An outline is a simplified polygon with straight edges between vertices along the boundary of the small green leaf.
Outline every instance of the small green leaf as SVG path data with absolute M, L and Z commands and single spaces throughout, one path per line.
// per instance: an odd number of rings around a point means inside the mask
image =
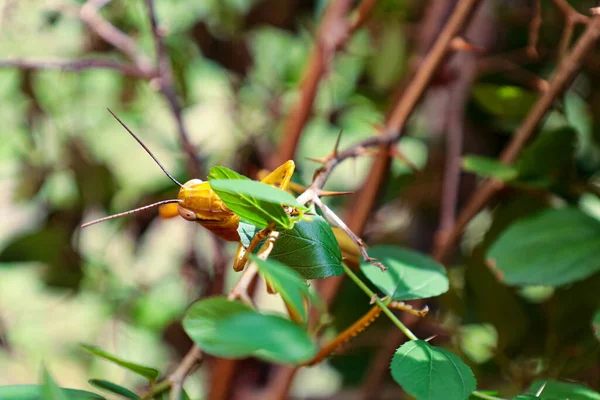
M 600 310 L 598 310 L 595 314 L 592 321 L 592 328 L 594 332 L 595 336 L 599 341 L 600 339 Z
M 516 168 L 502 163 L 496 159 L 480 156 L 471 155 L 469 156 L 463 157 L 463 168 L 467 171 L 472 172 L 480 176 L 488 178 L 494 178 L 503 181 L 510 181 L 514 179 L 518 176 L 518 172 Z
M 216 180 L 249 180 L 251 179 L 234 171 L 225 167 L 219 166 L 215 166 L 210 169 L 210 172 L 208 178 L 209 181 Z
M 341 265 L 342 255 L 338 243 L 329 224 L 321 216 L 311 215 L 309 221 L 301 220 L 294 224 L 293 229 L 281 231 L 269 258 L 286 265 L 299 273 L 305 279 L 317 279 L 340 275 L 344 272 Z M 253 225 L 240 222 L 238 229 L 238 233 L 244 246 L 248 246 L 254 236 L 260 229 Z
M 378 267 L 366 262 L 361 263 L 361 269 L 365 276 L 386 295 L 395 300 L 407 300 L 425 298 L 437 296 L 447 291 L 449 287 L 449 282 L 444 267 L 429 257 L 417 252 L 392 246 L 375 246 L 369 250 L 369 255 L 376 258 L 384 265 L 388 267 L 388 271 L 381 271 Z
M 404 344 L 396 351 L 391 364 L 391 373 L 393 378 L 405 391 L 421 400 L 435 400 L 439 399 L 450 400 L 466 400 L 476 388 L 476 381 L 470 368 L 457 356 L 452 353 L 440 348 L 432 346 L 421 340 L 414 340 Z
M 274 362 L 289 364 L 300 364 L 311 359 L 317 351 L 316 346 L 304 330 L 289 320 L 273 315 L 264 315 L 257 312 L 240 302 L 228 300 L 224 297 L 214 297 L 204 300 L 198 301 L 190 307 L 183 321 L 184 330 L 192 339 L 196 343 L 207 353 L 226 358 L 237 358 L 253 356 Z
M 306 322 L 307 318 L 307 312 L 305 308 L 305 300 L 311 297 L 308 285 L 301 275 L 292 269 L 285 265 L 273 260 L 263 260 L 256 257 L 251 257 L 252 260 L 257 263 L 259 272 L 265 280 L 276 292 L 280 294 L 282 298 L 292 312 L 296 314 L 302 322 Z
M 109 361 L 149 379 L 152 382 L 156 380 L 159 375 L 159 371 L 153 368 L 144 366 L 123 360 L 122 359 L 103 350 L 95 346 L 86 345 L 82 344 L 81 347 L 85 350 L 91 354 Z
M 305 210 L 305 208 L 299 204 L 293 196 L 286 192 L 269 185 L 260 182 L 249 180 L 211 180 L 210 185 L 227 207 L 245 221 L 255 225 L 260 228 L 266 228 L 268 224 L 272 222 L 276 223 L 278 228 L 289 229 L 293 228 L 293 221 L 283 208 L 284 205 L 293 207 L 299 210 Z
M 498 278 L 509 285 L 537 285 L 560 286 L 586 278 L 600 270 L 600 259 L 597 254 L 600 247 L 600 222 L 579 210 L 574 208 L 545 210 L 529 218 L 518 221 L 504 231 L 488 252 L 489 263 L 494 269 Z
M 520 181 L 531 182 L 542 182 L 547 180 L 549 174 L 564 171 L 569 162 L 573 160 L 574 156 L 576 141 L 576 133 L 571 127 L 565 127 L 559 129 L 543 132 L 527 147 L 526 147 L 517 161 L 515 166 L 518 171 Z
M 512 86 L 489 84 L 478 84 L 473 89 L 473 95 L 476 101 L 482 105 L 488 112 L 496 116 L 511 119 L 520 119 L 524 117 L 537 99 L 537 94 L 525 90 L 517 86 Z
M 528 391 L 536 394 L 543 384 L 546 383 L 546 385 L 539 396 L 540 400 L 553 400 L 557 399 L 580 400 L 600 400 L 600 393 L 585 386 L 577 384 L 550 380 L 540 380 L 533 383 L 530 387 Z
M 337 241 L 329 224 L 321 216 L 310 215 L 311 221 L 302 220 L 297 222 L 292 229 L 281 232 L 270 255 L 270 259 L 276 260 L 288 266 L 296 271 L 306 279 L 326 278 L 343 274 L 342 261 L 342 255 Z
M 44 386 L 40 385 L 12 385 L 10 386 L 0 386 L 0 399 L 5 400 L 35 400 L 46 399 L 45 394 Z M 70 400 L 105 400 L 105 398 L 94 393 L 81 390 L 60 388 L 61 390 L 66 397 Z
M 138 395 L 131 391 L 119 385 L 103 380 L 96 379 L 92 379 L 87 382 L 91 385 L 99 389 L 104 390 L 111 393 L 116 394 L 122 397 L 134 400 L 141 399 Z
M 55 382 L 47 368 L 43 367 L 42 376 L 43 376 L 42 397 L 46 400 L 66 400 L 70 398 Z

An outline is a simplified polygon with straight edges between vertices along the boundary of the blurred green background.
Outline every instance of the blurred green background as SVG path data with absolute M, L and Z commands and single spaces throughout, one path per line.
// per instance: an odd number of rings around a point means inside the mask
M 198 297 L 212 293 L 216 265 L 226 266 L 226 288 L 237 278 L 229 269 L 236 245 L 222 243 L 200 227 L 182 219 L 160 220 L 155 209 L 81 230 L 80 223 L 175 196 L 178 189 L 105 109 L 110 108 L 136 133 L 179 181 L 206 176 L 190 176 L 174 118 L 155 80 L 126 76 L 109 68 L 70 71 L 30 68 L 1 68 L 0 83 L 0 385 L 38 382 L 41 362 L 49 366 L 59 384 L 88 389 L 88 378 L 103 378 L 131 388 L 145 384 L 142 379 L 81 352 L 78 343 L 94 344 L 128 359 L 166 371 L 179 360 L 187 342 L 178 323 L 187 306 Z M 174 84 L 183 106 L 182 120 L 200 156 L 204 174 L 212 165 L 224 165 L 250 176 L 267 166 L 279 143 L 285 118 L 296 104 L 300 83 L 327 0 L 156 0 L 157 16 L 173 71 Z M 415 175 L 406 164 L 395 159 L 364 234 L 369 243 L 396 243 L 429 252 L 438 222 L 444 164 L 445 118 L 465 65 L 478 69 L 465 88 L 465 152 L 496 156 L 537 97 L 533 76 L 548 78 L 558 60 L 555 53 L 563 21 L 560 13 L 544 1 L 540 49 L 539 59 L 513 59 L 517 68 L 486 69 L 470 59 L 510 53 L 527 45 L 532 2 L 512 0 L 508 2 L 484 2 L 470 35 L 487 53 L 453 58 L 431 84 L 431 89 L 407 127 L 399 149 L 421 170 Z M 578 284 L 557 290 L 535 287 L 512 290 L 498 283 L 483 265 L 483 249 L 511 220 L 552 203 L 533 189 L 504 192 L 497 208 L 483 211 L 469 227 L 460 248 L 464 257 L 452 261 L 453 290 L 442 298 L 420 333 L 436 332 L 474 367 L 482 380 L 514 390 L 548 365 L 567 375 L 598 383 L 598 344 L 584 328 L 598 303 L 598 274 Z M 296 181 L 307 184 L 318 165 L 309 159 L 329 155 L 341 129 L 341 148 L 373 135 L 395 103 L 413 62 L 425 53 L 441 24 L 426 18 L 426 3 L 418 0 L 379 0 L 364 28 L 357 30 L 326 72 L 296 152 Z M 77 17 L 83 1 L 4 0 L 0 9 L 0 59 L 55 60 L 105 59 L 127 62 L 127 58 Z M 568 128 L 576 134 L 566 147 L 551 147 L 544 157 L 552 159 L 564 149 L 568 164 L 548 169 L 551 184 L 540 190 L 555 200 L 579 205 L 598 218 L 600 201 L 580 186 L 597 185 L 600 162 L 598 112 L 600 108 L 598 55 L 590 55 L 583 71 L 544 124 L 542 132 Z M 327 396 L 358 384 L 370 358 L 390 328 L 384 320 L 330 364 L 302 370 L 292 392 L 300 397 Z M 143 0 L 113 0 L 104 5 L 98 13 L 127 35 L 152 64 L 156 56 L 146 7 Z M 345 161 L 330 177 L 327 190 L 359 190 L 367 174 L 373 157 Z M 368 306 L 350 285 L 345 285 L 333 311 L 337 319 L 332 331 L 343 329 Z M 205 394 L 207 366 L 186 381 L 186 389 L 194 399 Z M 460 202 L 473 190 L 476 179 L 470 174 L 461 185 Z M 336 199 L 329 202 L 342 216 L 348 216 L 349 199 Z M 580 11 L 594 2 L 572 1 Z M 265 296 L 261 303 L 274 308 L 273 299 Z M 558 347 L 549 357 L 543 344 Z M 524 380 L 510 383 L 505 376 Z

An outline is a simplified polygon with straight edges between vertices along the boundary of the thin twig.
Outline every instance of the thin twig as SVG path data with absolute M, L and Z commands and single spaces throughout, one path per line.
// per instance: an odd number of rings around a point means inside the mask
M 365 261 L 379 268 L 383 271 L 387 271 L 387 268 L 375 258 L 369 256 L 366 247 L 365 243 L 345 224 L 343 220 L 336 215 L 328 206 L 323 203 L 321 199 L 316 195 L 312 200 L 313 203 L 322 210 L 324 216 L 331 222 L 337 226 L 345 232 L 358 247 Z
M 98 7 L 103 4 L 90 0 L 80 7 L 78 15 L 80 19 L 105 41 L 118 49 L 135 63 L 138 68 L 144 71 L 150 72 L 154 69 L 151 62 L 148 58 L 138 47 L 135 41 L 130 37 L 105 20 L 102 16 L 98 14 Z
M 0 68 L 16 68 L 40 70 L 43 69 L 53 69 L 69 71 L 78 71 L 90 69 L 110 69 L 115 70 L 126 76 L 130 76 L 145 79 L 151 79 L 157 76 L 155 71 L 150 71 L 142 70 L 136 66 L 116 61 L 99 59 L 62 60 L 45 60 L 23 59 L 9 59 L 5 60 L 0 60 Z
M 534 10 L 532 19 L 530 23 L 527 50 L 529 54 L 532 58 L 538 58 L 539 56 L 537 49 L 539 39 L 539 35 L 542 18 L 541 14 L 542 12 L 541 0 L 535 0 L 534 6 Z
M 184 150 L 188 158 L 188 170 L 194 176 L 200 176 L 201 172 L 201 163 L 196 150 L 189 139 L 189 135 L 183 121 L 181 104 L 177 95 L 173 78 L 171 63 L 164 44 L 163 37 L 164 34 L 158 25 L 153 0 L 146 0 L 147 7 L 153 35 L 158 66 L 158 72 L 159 76 L 158 81 L 161 93 L 168 103 L 177 125 L 180 139 Z
M 506 164 L 513 163 L 534 133 L 538 125 L 552 106 L 555 100 L 573 80 L 581 67 L 582 60 L 600 37 L 600 16 L 595 16 L 588 25 L 585 31 L 569 54 L 563 58 L 549 83 L 549 89 L 541 95 L 501 155 L 500 160 Z M 503 187 L 502 182 L 491 179 L 484 182 L 473 195 L 458 217 L 456 222 L 449 232 L 444 233 L 443 238 L 436 245 L 434 256 L 438 261 L 443 261 L 454 244 L 458 239 L 467 223 L 483 208 L 499 189 Z

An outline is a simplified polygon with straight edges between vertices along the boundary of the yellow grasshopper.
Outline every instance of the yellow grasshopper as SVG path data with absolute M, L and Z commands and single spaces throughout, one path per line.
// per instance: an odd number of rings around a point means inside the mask
M 181 188 L 176 199 L 162 201 L 138 208 L 102 218 L 83 224 L 82 228 L 101 222 L 159 206 L 159 215 L 163 218 L 172 218 L 178 215 L 189 221 L 196 222 L 216 235 L 228 241 L 240 241 L 238 233 L 239 216 L 230 211 L 211 188 L 209 182 L 204 182 L 199 179 L 192 179 L 183 184 L 177 181 L 164 167 L 153 154 L 137 136 L 109 109 L 111 114 L 144 149 L 170 179 Z M 293 161 L 289 160 L 264 177 L 260 182 L 265 183 L 283 190 L 287 189 L 296 166 Z M 239 271 L 243 269 L 246 263 L 245 255 L 247 250 L 251 252 L 262 238 L 258 237 L 246 248 L 240 243 L 233 266 L 234 270 Z

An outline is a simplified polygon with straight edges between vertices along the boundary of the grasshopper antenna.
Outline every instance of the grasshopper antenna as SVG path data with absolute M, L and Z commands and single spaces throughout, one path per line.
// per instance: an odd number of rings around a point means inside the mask
M 183 188 L 183 185 L 174 178 L 165 168 L 142 141 L 126 126 L 124 122 L 122 122 L 108 107 L 107 109 L 109 112 L 126 130 L 143 148 L 152 158 L 163 171 L 174 183 Z
M 139 212 L 147 209 L 166 204 L 177 203 L 183 202 L 177 198 L 172 200 L 167 200 L 161 201 L 135 209 L 123 212 L 105 217 L 88 222 L 80 226 L 84 228 L 98 223 L 117 218 L 123 216 Z

